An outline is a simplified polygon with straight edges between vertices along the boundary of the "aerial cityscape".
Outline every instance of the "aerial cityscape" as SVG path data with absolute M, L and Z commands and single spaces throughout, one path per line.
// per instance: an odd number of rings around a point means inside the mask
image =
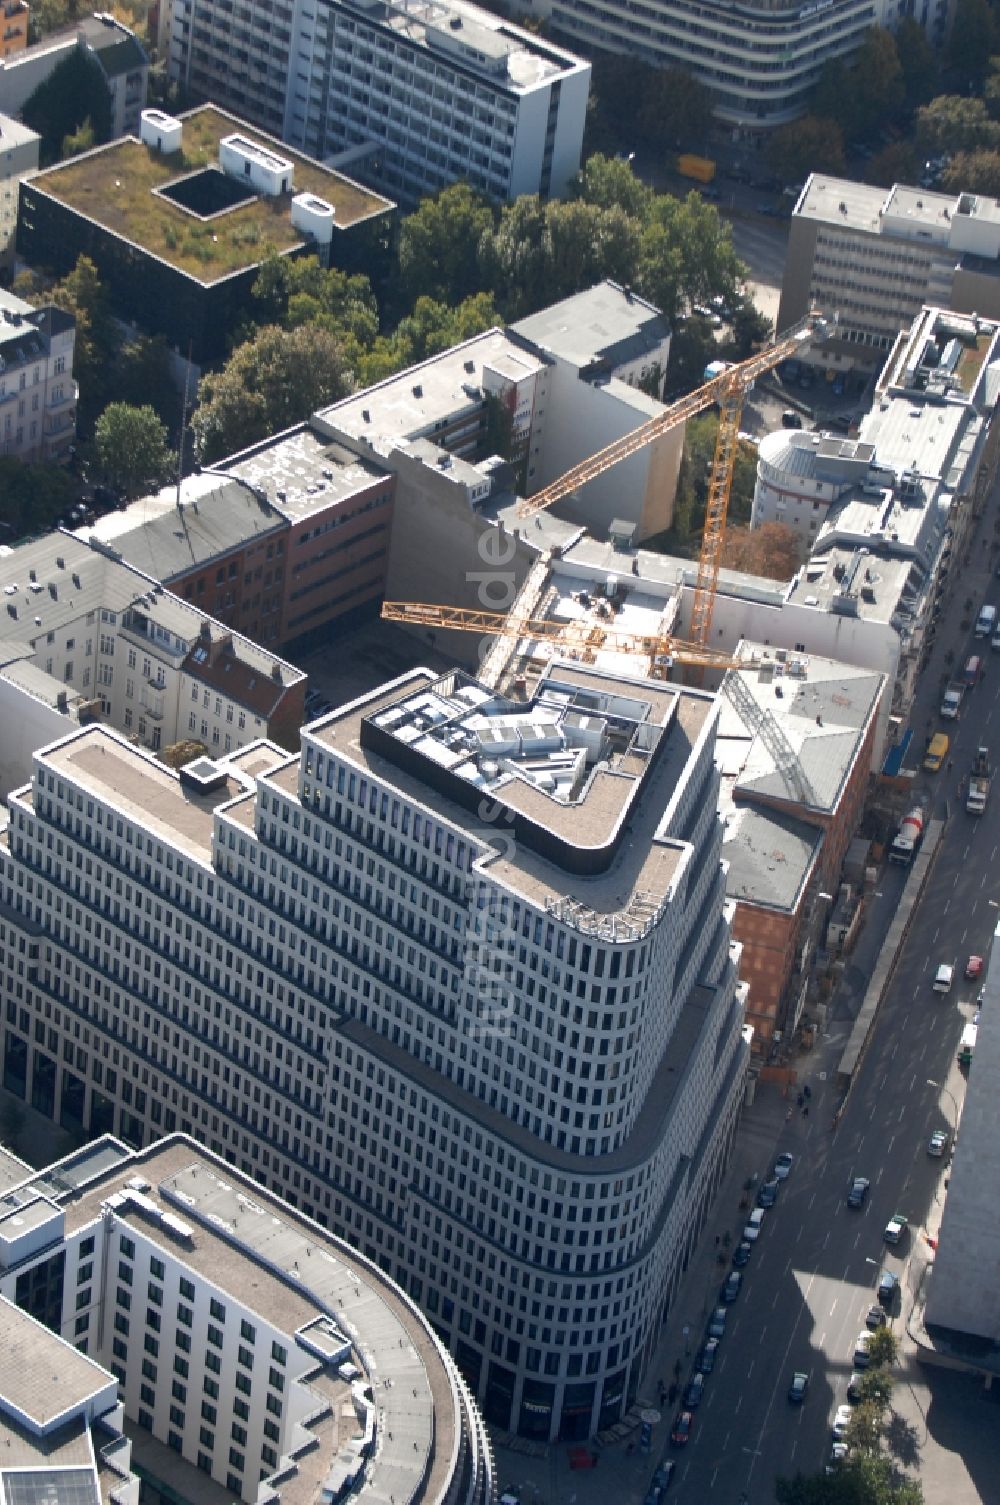
M 7 0 L 0 46 L 0 1335 L 0 1505 L 975 1505 L 1000 1499 L 999 1385 L 1000 816 L 991 791 L 1000 735 L 1000 338 L 1000 4 L 565 0 L 129 0 L 94 14 L 70 0 Z

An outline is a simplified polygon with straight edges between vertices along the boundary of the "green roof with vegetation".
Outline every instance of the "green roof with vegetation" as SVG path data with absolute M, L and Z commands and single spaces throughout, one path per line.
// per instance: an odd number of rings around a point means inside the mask
M 291 198 L 305 192 L 319 197 L 334 206 L 336 229 L 343 230 L 394 208 L 392 202 L 308 158 L 209 104 L 181 116 L 183 135 L 181 151 L 166 156 L 133 138 L 123 138 L 42 172 L 30 181 L 36 188 L 203 283 L 210 283 L 257 264 L 272 249 L 281 254 L 303 245 L 309 238 L 290 223 Z M 272 197 L 259 196 L 208 219 L 198 218 L 155 190 L 218 162 L 220 140 L 234 133 L 280 154 L 294 165 L 293 191 Z

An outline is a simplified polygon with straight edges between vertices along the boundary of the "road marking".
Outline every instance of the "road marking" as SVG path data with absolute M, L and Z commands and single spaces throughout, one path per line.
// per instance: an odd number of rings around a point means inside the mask
M 835 1298 L 831 1307 L 829 1315 L 832 1316 L 835 1311 L 838 1304 L 839 1298 Z
M 794 1460 L 794 1457 L 797 1445 L 797 1439 L 794 1439 L 792 1445 L 791 1452 L 791 1456 Z M 803 1413 L 800 1408 L 799 1415 L 799 1423 L 801 1426 L 801 1420 Z
M 814 1191 L 807 1205 L 807 1210 L 811 1210 L 816 1198 L 817 1193 Z
M 740 1409 L 742 1401 L 742 1393 L 738 1398 L 736 1404 L 734 1408 L 734 1415 L 738 1413 Z
M 820 1351 L 822 1351 L 825 1342 L 826 1336 L 826 1331 L 824 1330 L 820 1337 L 819 1344 Z
M 963 932 L 962 937 L 962 944 L 964 945 L 967 939 L 968 933 L 968 926 Z
M 723 1444 L 722 1449 L 723 1454 L 727 1449 L 731 1432 L 727 1431 Z
M 747 1372 L 747 1378 L 749 1379 L 752 1374 L 753 1369 L 754 1365 L 754 1360 L 751 1359 L 749 1368 Z
M 891 1054 L 890 1059 L 895 1059 L 896 1054 L 898 1049 L 898 1040 L 894 1045 Z
M 876 1174 L 875 1181 L 876 1185 L 880 1182 L 883 1169 L 881 1166 Z
M 829 1230 L 828 1230 L 824 1239 L 822 1247 L 825 1249 L 829 1241 L 830 1234 Z
M 855 1239 L 854 1246 L 856 1249 L 860 1242 L 861 1236 L 861 1232 L 860 1229 Z
M 759 1338 L 762 1342 L 766 1329 L 766 1324 L 760 1330 Z
M 715 1484 L 719 1469 L 718 1470 L 718 1464 L 713 1472 L 711 1480 L 710 1488 L 714 1489 Z
M 898 1122 L 902 1122 L 906 1109 L 906 1104 L 901 1105 L 898 1117 Z

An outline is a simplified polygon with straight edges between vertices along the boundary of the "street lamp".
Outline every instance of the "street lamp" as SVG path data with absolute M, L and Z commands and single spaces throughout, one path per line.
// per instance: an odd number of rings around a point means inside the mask
M 954 1122 L 952 1126 L 953 1131 L 957 1129 L 959 1115 L 959 1111 L 957 1101 L 950 1089 L 945 1085 L 934 1079 L 928 1078 L 926 1080 L 927 1084 L 940 1091 L 946 1094 L 950 1100 L 954 1111 Z

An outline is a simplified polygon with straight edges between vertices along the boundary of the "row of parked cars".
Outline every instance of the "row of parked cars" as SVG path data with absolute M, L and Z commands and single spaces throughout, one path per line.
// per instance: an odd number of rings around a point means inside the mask
M 838 1406 L 831 1426 L 832 1446 L 825 1470 L 827 1475 L 832 1475 L 841 1467 L 849 1454 L 849 1445 L 846 1440 L 852 1416 L 852 1406 L 861 1400 L 863 1393 L 862 1382 L 864 1374 L 871 1364 L 871 1346 L 873 1334 L 886 1324 L 895 1309 L 899 1280 L 893 1272 L 884 1269 L 880 1277 L 877 1292 L 877 1301 L 871 1305 L 866 1315 L 864 1328 L 857 1337 L 853 1354 L 853 1368 L 847 1389 L 847 1403 Z
M 775 1205 L 781 1184 L 790 1174 L 794 1161 L 792 1154 L 783 1151 L 776 1159 L 771 1176 L 762 1184 L 758 1192 L 756 1208 L 751 1212 L 732 1257 L 733 1266 L 720 1289 L 719 1302 L 715 1307 L 708 1322 L 705 1339 L 696 1359 L 694 1370 L 683 1393 L 681 1409 L 676 1416 L 671 1433 L 671 1444 L 675 1447 L 685 1446 L 690 1440 L 694 1425 L 694 1414 L 702 1402 L 707 1379 L 715 1367 L 719 1348 L 726 1331 L 729 1308 L 738 1298 L 743 1284 L 743 1268 L 749 1263 L 754 1245 L 759 1238 L 766 1212 Z

